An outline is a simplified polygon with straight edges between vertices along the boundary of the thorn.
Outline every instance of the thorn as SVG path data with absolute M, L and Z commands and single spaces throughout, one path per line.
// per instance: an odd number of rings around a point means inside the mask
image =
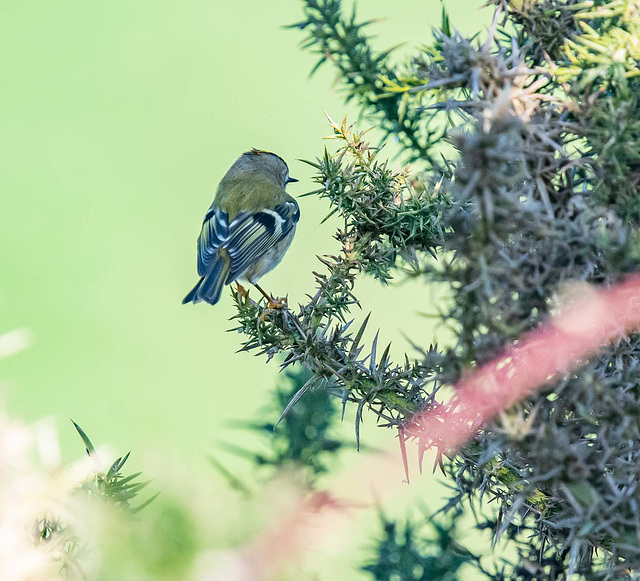
M 346 389 L 343 389 L 342 398 L 342 408 L 341 421 L 344 421 L 345 410 L 347 401 L 348 394 Z
M 433 472 L 434 474 L 439 466 L 439 468 L 445 477 L 446 473 L 444 469 L 443 456 L 442 448 L 439 445 L 437 448 L 436 457 L 434 461 Z
M 273 429 L 275 430 L 278 425 L 291 409 L 299 400 L 303 396 L 306 391 L 315 386 L 317 380 L 316 376 L 312 376 L 294 395 L 289 402 L 281 414 Z
M 406 444 L 404 434 L 404 430 L 399 427 L 398 432 L 401 453 L 407 484 L 410 484 L 410 480 L 409 476 L 407 455 L 406 448 Z

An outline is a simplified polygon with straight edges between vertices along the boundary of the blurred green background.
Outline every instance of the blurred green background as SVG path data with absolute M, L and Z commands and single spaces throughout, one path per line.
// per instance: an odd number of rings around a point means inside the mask
M 132 463 L 161 452 L 197 466 L 216 440 L 229 439 L 228 420 L 253 418 L 276 380 L 278 366 L 247 354 L 236 354 L 241 338 L 227 331 L 234 308 L 227 292 L 218 306 L 181 306 L 181 299 L 195 282 L 195 240 L 219 179 L 239 154 L 253 146 L 275 151 L 288 161 L 292 175 L 302 180 L 289 188 L 295 196 L 312 189 L 310 168 L 296 160 L 320 155 L 329 131 L 322 109 L 337 119 L 348 111 L 355 122 L 358 109 L 345 106 L 332 69 L 325 66 L 309 80 L 316 57 L 299 49 L 303 33 L 282 27 L 301 19 L 302 2 L 119 0 L 104 2 L 31 0 L 2 0 L 2 72 L 0 135 L 0 217 L 0 333 L 25 326 L 34 334 L 32 347 L 0 362 L 0 397 L 10 413 L 27 422 L 51 415 L 60 430 L 64 458 L 77 458 L 82 447 L 68 419 L 77 420 L 96 443 L 111 442 L 120 453 L 133 448 Z M 407 346 L 403 333 L 424 344 L 440 337 L 431 319 L 416 316 L 418 312 L 436 312 L 439 291 L 405 283 L 386 290 L 370 280 L 358 286 L 364 313 L 373 310 L 372 328 L 381 327 L 381 338 L 394 341 L 397 354 Z M 295 242 L 282 264 L 264 279 L 264 287 L 295 305 L 314 287 L 311 271 L 320 267 L 314 255 L 337 251 L 332 225 L 318 225 L 328 210 L 326 204 L 309 197 L 300 200 L 302 216 Z M 361 18 L 382 18 L 372 28 L 378 49 L 404 42 L 394 55 L 399 61 L 430 38 L 430 27 L 440 23 L 441 3 L 412 0 L 365 0 L 357 6 Z M 466 32 L 480 30 L 488 17 L 475 0 L 451 0 L 446 4 L 455 25 Z M 366 417 L 363 438 L 395 445 L 392 433 L 375 429 Z M 352 439 L 351 412 L 344 433 Z

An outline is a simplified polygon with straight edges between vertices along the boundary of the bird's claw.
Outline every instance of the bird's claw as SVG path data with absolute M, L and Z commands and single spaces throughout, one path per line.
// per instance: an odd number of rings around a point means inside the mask
M 260 322 L 264 322 L 273 312 L 285 309 L 288 305 L 288 301 L 286 297 L 282 298 L 275 298 L 271 295 L 267 300 L 267 304 L 260 316 Z
M 275 298 L 271 296 L 268 301 L 268 308 L 271 310 L 280 310 L 286 308 L 288 305 L 288 301 L 286 297 L 280 298 Z

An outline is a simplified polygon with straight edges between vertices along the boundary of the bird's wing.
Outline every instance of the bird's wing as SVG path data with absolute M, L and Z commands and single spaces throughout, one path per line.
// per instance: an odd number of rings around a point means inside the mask
M 224 245 L 229 237 L 229 225 L 228 214 L 220 209 L 212 207 L 208 211 L 204 218 L 201 232 L 198 241 L 198 250 L 197 267 L 199 276 L 205 276 L 210 271 L 212 264 L 216 261 L 218 248 Z
M 233 220 L 228 229 L 228 237 L 222 246 L 227 249 L 231 259 L 231 268 L 226 282 L 230 283 L 243 274 L 249 266 L 259 259 L 262 255 L 288 235 L 296 225 L 300 215 L 298 203 L 292 198 L 270 210 L 264 210 L 256 212 L 242 212 Z
M 254 212 L 240 212 L 230 224 L 228 214 L 220 209 L 212 207 L 206 214 L 198 241 L 198 259 L 197 264 L 199 276 L 204 276 L 210 271 L 212 264 L 216 261 L 219 247 L 226 249 L 231 259 L 231 269 L 227 278 L 227 283 L 233 281 L 270 248 L 286 237 L 296 225 L 300 215 L 298 204 L 291 198 L 273 209 Z

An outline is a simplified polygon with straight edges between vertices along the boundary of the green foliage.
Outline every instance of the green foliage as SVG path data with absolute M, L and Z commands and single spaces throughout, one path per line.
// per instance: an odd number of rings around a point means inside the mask
M 368 24 L 344 14 L 338 0 L 305 0 L 305 20 L 297 26 L 307 33 L 306 46 L 336 67 L 351 98 L 403 146 L 402 158 L 423 161 L 417 174 L 408 169 L 391 171 L 359 130 L 330 121 L 339 146 L 311 163 L 317 170 L 315 194 L 326 198 L 345 224 L 336 234 L 341 254 L 321 257 L 326 273 L 316 273 L 317 292 L 295 312 L 287 308 L 274 310 L 238 297 L 238 320 L 246 337 L 243 349 L 284 356 L 284 367 L 300 362 L 313 373 L 312 386 L 325 382 L 344 391 L 346 400 L 356 403 L 356 431 L 365 408 L 375 412 L 384 426 L 401 428 L 404 437 L 419 439 L 420 451 L 437 444 L 411 423 L 414 412 L 439 408 L 438 392 L 442 386 L 454 386 L 467 369 L 492 359 L 527 331 L 535 328 L 564 299 L 575 280 L 607 286 L 638 269 L 640 208 L 638 79 L 640 10 L 637 0 L 495 0 L 494 21 L 485 39 L 465 38 L 455 31 L 446 14 L 431 43 L 403 65 L 392 66 L 387 53 L 376 54 L 370 43 Z M 604 579 L 632 577 L 640 562 L 636 488 L 640 473 L 640 345 L 636 336 L 610 346 L 545 389 L 488 424 L 469 445 L 444 463 L 456 488 L 446 507 L 475 506 L 478 528 L 491 530 L 494 540 L 509 539 L 517 556 L 486 575 L 494 579 L 532 580 L 573 578 Z M 354 288 L 360 274 L 370 274 L 384 283 L 408 270 L 426 283 L 447 283 L 451 292 L 451 303 L 442 306 L 443 322 L 455 331 L 456 340 L 445 348 L 418 345 L 418 355 L 394 364 L 387 348 L 379 358 L 376 339 L 369 347 L 361 343 L 366 321 L 354 332 L 349 308 L 358 303 Z M 436 165 L 435 137 L 443 134 L 455 150 Z M 482 516 L 486 499 L 495 502 L 498 517 Z
M 442 243 L 441 214 L 449 199 L 439 192 L 441 180 L 428 189 L 422 181 L 415 188 L 407 179 L 405 170 L 390 170 L 385 163 L 377 162 L 378 150 L 373 149 L 344 121 L 341 125 L 331 122 L 341 146 L 334 155 L 326 154 L 312 164 L 318 169 L 317 183 L 324 184 L 323 196 L 329 198 L 346 225 L 335 235 L 342 248 L 341 255 L 320 257 L 329 274 L 316 273 L 317 291 L 297 313 L 287 309 L 273 309 L 234 293 L 241 328 L 248 337 L 243 346 L 243 350 L 257 350 L 271 358 L 278 353 L 288 353 L 281 367 L 285 368 L 298 362 L 313 373 L 312 383 L 329 380 L 335 388 L 343 390 L 347 399 L 358 404 L 356 415 L 356 436 L 364 407 L 374 410 L 389 425 L 398 425 L 422 407 L 420 392 L 433 370 L 434 363 L 407 359 L 401 365 L 393 364 L 389 358 L 390 344 L 377 356 L 377 335 L 366 355 L 362 339 L 368 320 L 364 321 L 354 333 L 349 315 L 351 306 L 358 303 L 352 291 L 358 273 L 368 273 L 383 281 L 389 277 L 391 269 L 409 264 L 415 268 Z
M 130 454 L 117 459 L 104 471 L 100 466 L 99 455 L 88 436 L 79 425 L 73 422 L 76 429 L 85 446 L 87 454 L 93 463 L 78 482 L 72 484 L 69 490 L 58 490 L 58 486 L 50 485 L 43 494 L 44 498 L 31 498 L 33 503 L 43 503 L 42 515 L 34 523 L 32 537 L 33 546 L 41 550 L 41 554 L 34 553 L 29 558 L 38 558 L 44 571 L 51 564 L 56 564 L 61 578 L 68 579 L 86 579 L 88 570 L 93 568 L 87 565 L 87 555 L 98 548 L 91 545 L 86 531 L 92 527 L 106 526 L 106 522 L 109 508 L 116 508 L 119 515 L 130 517 L 147 506 L 156 498 L 157 494 L 133 507 L 132 502 L 149 482 L 139 482 L 140 472 L 124 476 L 121 471 Z M 76 509 L 82 507 L 84 521 L 65 505 L 72 505 L 76 502 L 80 503 Z M 47 504 L 46 500 L 48 496 L 58 501 L 52 506 Z M 19 567 L 20 558 L 25 559 L 24 555 L 15 555 L 16 567 Z M 33 511 L 33 507 L 29 506 L 27 510 Z
M 362 566 L 362 570 L 371 574 L 374 579 L 382 581 L 392 580 L 401 581 L 457 581 L 463 578 L 460 569 L 469 564 L 479 566 L 479 559 L 455 541 L 456 527 L 455 518 L 442 524 L 433 519 L 420 524 L 407 520 L 403 526 L 394 521 L 387 519 L 381 512 L 382 537 L 373 548 L 374 560 Z
M 250 458 L 259 467 L 265 466 L 275 469 L 290 469 L 303 470 L 310 483 L 318 476 L 326 473 L 335 462 L 335 457 L 342 447 L 342 443 L 331 436 L 330 431 L 338 416 L 337 399 L 323 386 L 313 389 L 313 375 L 303 368 L 296 371 L 287 371 L 284 375 L 285 380 L 278 383 L 273 395 L 273 402 L 259 414 L 261 418 L 267 417 L 280 418 L 278 422 L 257 421 L 246 426 L 251 430 L 259 434 L 269 450 L 264 453 L 250 453 Z M 292 400 L 296 405 L 286 408 Z
M 124 477 L 121 471 L 130 456 L 130 452 L 124 456 L 117 458 L 105 472 L 97 471 L 92 479 L 82 483 L 79 489 L 82 493 L 92 497 L 102 498 L 112 503 L 119 508 L 134 512 L 138 512 L 155 500 L 159 493 L 157 493 L 137 506 L 132 507 L 131 502 L 151 481 L 139 482 L 139 477 L 142 473 L 138 472 Z M 91 457 L 95 455 L 96 451 L 90 439 L 78 424 L 72 421 L 86 448 L 87 455 Z
M 375 53 L 370 44 L 370 38 L 366 31 L 370 22 L 358 22 L 355 8 L 349 17 L 344 17 L 341 0 L 309 0 L 304 2 L 304 20 L 291 26 L 307 32 L 307 37 L 302 46 L 320 55 L 312 73 L 327 61 L 335 66 L 345 87 L 347 100 L 356 99 L 366 111 L 375 113 L 387 135 L 397 137 L 407 151 L 412 152 L 407 156 L 412 159 L 433 162 L 430 149 L 442 136 L 442 130 L 434 127 L 409 104 L 411 100 L 408 95 L 388 96 L 385 79 L 394 79 L 396 74 L 389 64 L 389 56 L 393 49 Z
M 345 117 L 340 125 L 329 118 L 335 137 L 339 143 L 338 151 L 331 156 L 326 149 L 322 159 L 307 163 L 317 170 L 315 181 L 322 187 L 306 195 L 316 195 L 329 200 L 333 208 L 327 218 L 337 213 L 345 220 L 346 225 L 341 239 L 348 242 L 347 252 L 358 258 L 359 269 L 384 282 L 390 278 L 398 254 L 410 263 L 415 264 L 417 260 L 416 251 L 420 250 L 428 252 L 435 256 L 434 249 L 441 245 L 443 240 L 442 222 L 438 207 L 446 205 L 446 198 L 435 192 L 431 195 L 424 187 L 418 189 L 408 184 L 410 165 L 402 170 L 391 170 L 386 162 L 378 161 L 379 150 L 371 147 L 364 139 L 365 132 L 355 133 Z
M 594 194 L 598 201 L 612 208 L 623 220 L 638 224 L 640 220 L 638 189 L 640 182 L 640 125 L 638 121 L 639 107 L 637 95 L 640 88 L 640 21 L 637 2 L 625 0 L 590 2 L 544 0 L 525 3 L 509 2 L 508 13 L 520 26 L 516 28 L 520 45 L 527 47 L 531 62 L 550 72 L 573 104 L 570 110 L 568 131 L 585 138 L 583 160 L 594 174 L 591 181 Z M 545 51 L 555 59 L 543 58 Z

